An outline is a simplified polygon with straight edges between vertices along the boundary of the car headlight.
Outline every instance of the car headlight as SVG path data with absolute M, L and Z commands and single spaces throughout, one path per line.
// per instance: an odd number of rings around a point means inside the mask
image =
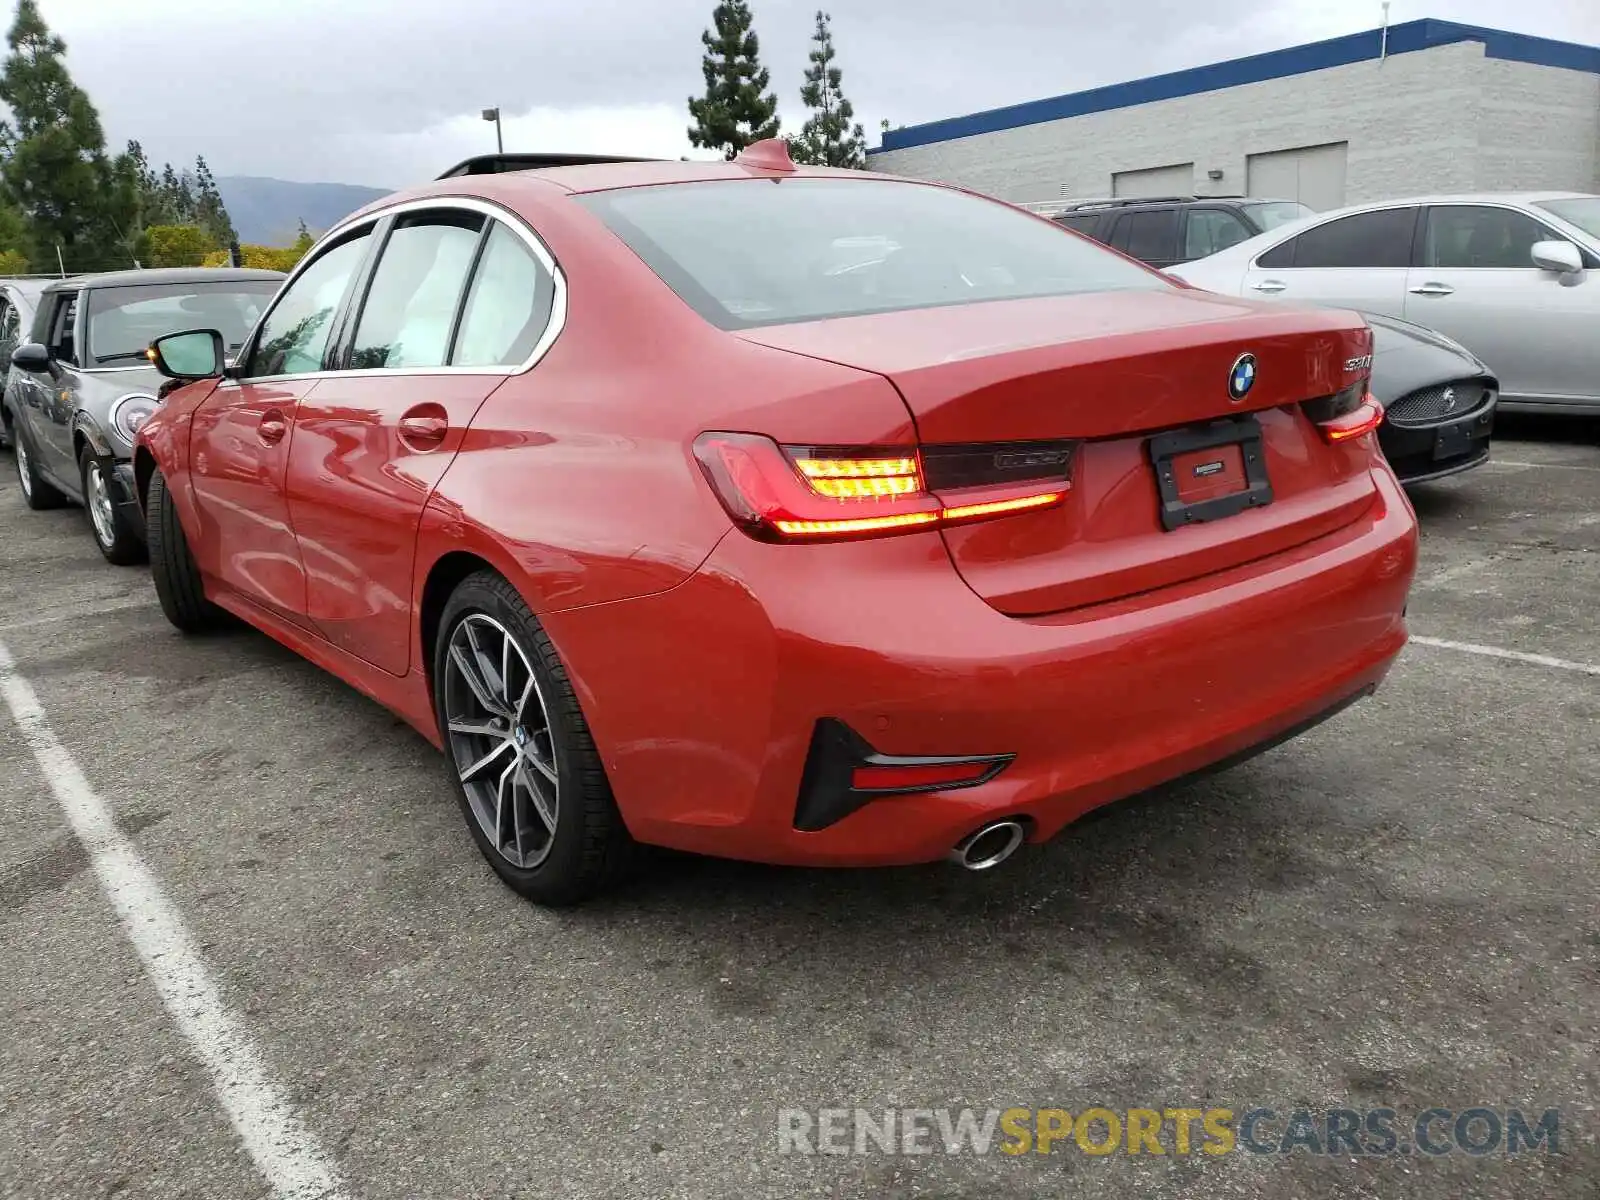
M 115 402 L 110 411 L 110 423 L 117 434 L 131 446 L 140 427 L 160 408 L 160 401 L 152 395 L 141 393 L 133 393 L 122 397 Z

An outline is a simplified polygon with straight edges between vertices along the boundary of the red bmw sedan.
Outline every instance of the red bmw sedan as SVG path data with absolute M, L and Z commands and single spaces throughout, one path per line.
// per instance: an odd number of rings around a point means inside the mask
M 1192 290 L 1042 218 L 953 188 L 847 171 L 797 169 L 769 142 L 728 163 L 602 161 L 451 177 L 380 201 L 327 233 L 287 282 L 232 363 L 210 330 L 164 337 L 150 354 L 179 385 L 140 432 L 135 465 L 159 601 L 182 631 L 239 616 L 392 709 L 445 751 L 468 829 L 503 880 L 539 903 L 570 903 L 603 888 L 640 843 L 776 863 L 993 865 L 1098 805 L 1279 743 L 1374 690 L 1402 648 L 1417 526 L 1372 433 L 1382 414 L 1367 394 L 1372 335 L 1359 315 L 1246 302 Z

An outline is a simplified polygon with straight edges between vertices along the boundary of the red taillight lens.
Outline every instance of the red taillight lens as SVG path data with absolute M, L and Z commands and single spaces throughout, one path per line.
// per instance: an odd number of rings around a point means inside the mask
M 1374 431 L 1381 423 L 1385 412 L 1368 390 L 1368 380 L 1362 379 L 1335 394 L 1302 402 L 1302 409 L 1329 443 L 1338 443 L 1352 440 Z
M 904 532 L 950 522 L 989 518 L 1060 503 L 1068 489 L 1065 464 L 1070 462 L 1070 450 L 1059 452 L 1049 469 L 1055 478 L 1001 487 L 967 486 L 953 493 L 931 491 L 924 476 L 921 455 L 912 449 L 845 447 L 782 447 L 766 436 L 738 433 L 705 433 L 695 441 L 694 452 L 704 474 L 729 515 L 746 533 L 763 540 L 821 540 Z M 990 455 L 1014 470 L 1004 453 Z
M 1375 431 L 1384 419 L 1384 410 L 1372 396 L 1368 394 L 1363 397 L 1359 406 L 1349 413 L 1320 423 L 1319 427 L 1325 439 L 1331 443 L 1347 442 Z

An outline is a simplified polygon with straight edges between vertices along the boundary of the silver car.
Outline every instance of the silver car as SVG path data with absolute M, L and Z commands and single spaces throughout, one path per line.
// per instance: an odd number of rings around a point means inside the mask
M 9 446 L 13 443 L 12 428 L 14 418 L 9 401 L 12 384 L 11 354 L 28 336 L 31 330 L 41 290 L 53 280 L 46 278 L 14 277 L 0 280 L 0 378 L 4 378 L 4 399 L 0 399 L 0 446 Z
M 1600 413 L 1600 197 L 1570 192 L 1422 197 L 1344 208 L 1286 225 L 1202 259 L 1171 268 L 1168 273 L 1207 290 L 1238 296 L 1293 300 L 1387 314 L 1442 332 L 1482 359 L 1501 381 L 1500 410 L 1552 413 Z
M 285 276 L 275 271 L 226 268 L 186 268 L 130 271 L 77 277 L 49 283 L 41 292 L 30 338 L 14 350 L 5 401 L 13 427 L 15 461 L 25 500 L 35 510 L 74 502 L 86 507 L 97 545 L 108 560 L 119 565 L 144 558 L 144 529 L 129 466 L 136 431 L 160 403 L 161 378 L 145 354 L 151 341 L 166 334 L 199 328 L 219 329 L 231 348 L 237 348 L 275 294 Z

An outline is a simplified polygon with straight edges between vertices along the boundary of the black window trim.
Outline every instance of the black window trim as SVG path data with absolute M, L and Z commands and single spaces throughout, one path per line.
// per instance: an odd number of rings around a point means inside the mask
M 1268 271 L 1297 270 L 1410 270 L 1418 261 L 1420 249 L 1418 240 L 1424 204 L 1412 200 L 1403 202 L 1370 205 L 1353 211 L 1337 211 L 1326 215 L 1326 219 L 1298 229 L 1273 245 L 1265 248 L 1250 261 L 1248 269 Z M 1409 209 L 1412 213 L 1412 235 L 1407 264 L 1397 267 L 1375 267 L 1367 266 L 1337 267 L 1261 266 L 1259 261 L 1267 255 L 1311 232 L 1338 221 L 1377 213 Z
M 1542 240 L 1560 241 L 1576 246 L 1587 269 L 1600 269 L 1600 259 L 1580 243 L 1552 228 L 1543 220 L 1525 208 L 1501 201 L 1464 200 L 1443 200 L 1422 205 L 1424 211 L 1417 225 L 1412 261 L 1415 269 L 1446 271 L 1486 271 L 1535 270 L 1531 261 L 1524 266 L 1492 267 L 1429 266 L 1425 264 L 1428 228 L 1432 220 L 1433 210 L 1441 208 L 1492 208 L 1513 212 L 1526 218 L 1541 228 L 1548 237 Z
M 518 213 L 495 202 L 475 196 L 443 195 L 399 202 L 352 216 L 328 231 L 284 281 L 277 296 L 247 338 L 237 361 L 247 362 L 263 327 L 277 304 L 308 267 L 333 248 L 365 232 L 373 238 L 339 305 L 321 370 L 290 375 L 232 377 L 224 383 L 263 383 L 338 377 L 442 375 L 515 376 L 531 370 L 543 359 L 564 331 L 568 315 L 568 286 L 566 275 L 552 249 Z M 414 212 L 453 208 L 485 215 L 485 232 L 498 222 L 519 238 L 553 279 L 554 294 L 545 329 L 525 360 L 513 365 L 351 369 L 329 365 L 347 360 L 349 338 L 353 338 L 350 311 L 357 284 L 362 295 L 375 264 L 380 237 L 385 237 L 394 219 Z M 463 297 L 468 294 L 479 260 L 475 258 Z

